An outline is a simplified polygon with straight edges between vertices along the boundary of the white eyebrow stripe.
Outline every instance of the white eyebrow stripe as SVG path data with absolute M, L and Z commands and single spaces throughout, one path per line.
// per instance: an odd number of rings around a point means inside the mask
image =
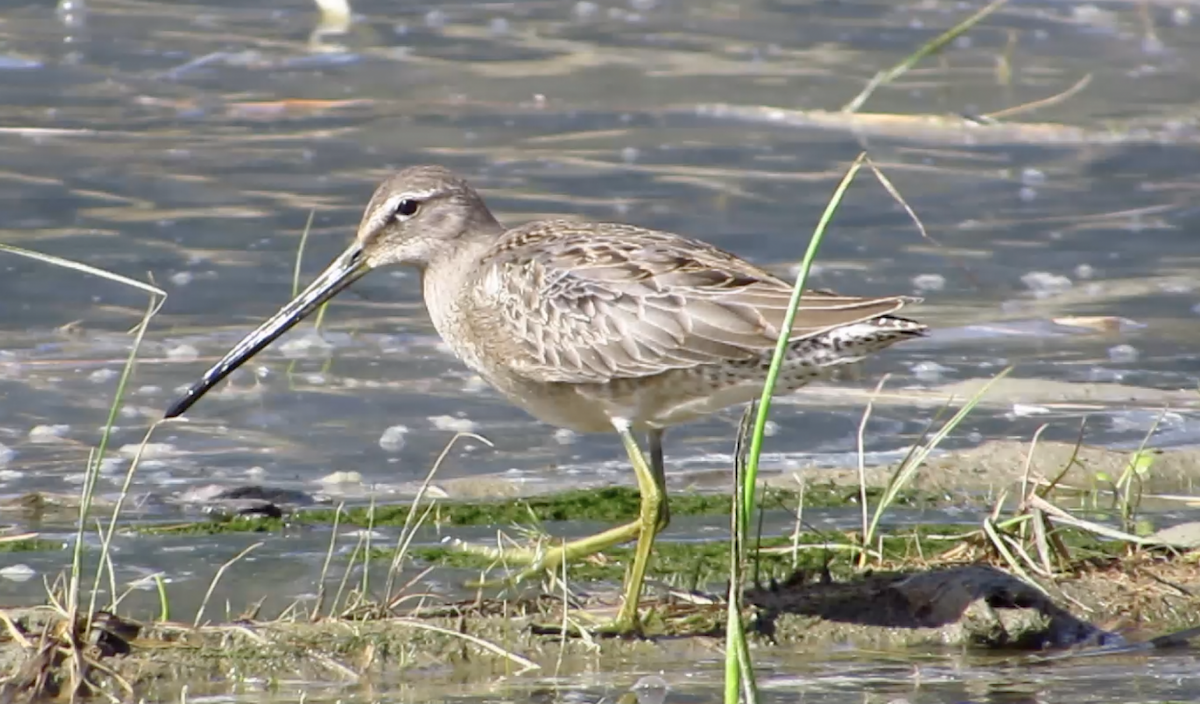
M 398 194 L 387 200 L 388 204 L 394 206 L 404 199 L 413 199 L 420 200 L 427 199 L 441 192 L 439 189 L 428 189 L 417 191 L 409 191 Z
M 429 198 L 440 192 L 436 188 L 417 191 L 410 191 L 394 195 L 388 198 L 380 208 L 376 210 L 370 222 L 370 230 L 379 230 L 391 220 L 400 202 L 407 199 L 422 200 Z

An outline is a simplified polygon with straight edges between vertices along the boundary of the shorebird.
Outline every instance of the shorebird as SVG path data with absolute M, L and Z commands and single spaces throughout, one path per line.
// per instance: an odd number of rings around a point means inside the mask
M 421 272 L 424 301 L 437 331 L 459 359 L 515 404 L 547 424 L 584 432 L 615 432 L 621 439 L 636 476 L 642 502 L 636 521 L 551 548 L 507 553 L 505 557 L 531 564 L 527 574 L 637 539 L 634 559 L 626 574 L 622 603 L 610 629 L 621 634 L 638 630 L 641 591 L 654 537 L 669 523 L 663 460 L 664 429 L 758 397 L 786 314 L 793 286 L 770 273 L 712 245 L 678 235 L 625 224 L 546 220 L 506 229 L 493 215 L 480 195 L 462 178 L 439 166 L 414 166 L 386 178 L 371 198 L 352 243 L 302 292 L 231 349 L 165 413 L 168 418 L 181 415 L 209 389 L 329 299 L 372 270 L 391 265 L 412 265 Z M 926 325 L 893 314 L 914 299 L 905 296 L 853 297 L 826 291 L 806 291 L 789 336 L 789 350 L 775 389 L 786 393 L 897 342 L 926 334 Z M 634 433 L 645 433 L 649 459 L 642 452 Z

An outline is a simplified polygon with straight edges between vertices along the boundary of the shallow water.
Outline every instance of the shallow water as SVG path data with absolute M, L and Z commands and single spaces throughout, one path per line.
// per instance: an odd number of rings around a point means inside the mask
M 171 296 L 149 328 L 111 446 L 133 446 L 184 385 L 290 296 L 301 232 L 313 220 L 301 267 L 304 282 L 345 245 L 376 182 L 392 169 L 417 162 L 439 162 L 467 174 L 506 224 L 554 214 L 620 220 L 692 234 L 788 275 L 840 173 L 864 146 L 921 219 L 930 240 L 867 174 L 851 191 L 823 248 L 813 284 L 855 294 L 918 293 L 927 299 L 914 313 L 937 332 L 868 361 L 860 381 L 779 401 L 765 473 L 852 462 L 858 424 L 869 390 L 884 371 L 892 392 L 874 411 L 866 445 L 874 462 L 893 461 L 924 429 L 956 382 L 990 376 L 1012 362 L 1016 379 L 1045 380 L 987 400 L 946 444 L 963 448 L 987 438 L 1027 438 L 1046 421 L 1046 439 L 1074 440 L 1086 414 L 1088 442 L 1135 447 L 1168 404 L 1152 445 L 1195 445 L 1200 438 L 1195 391 L 1200 343 L 1196 190 L 1200 45 L 1192 6 L 1181 3 L 1016 2 L 867 103 L 872 111 L 983 114 L 1054 96 L 1091 74 L 1081 93 L 1017 118 L 1086 127 L 1095 138 L 970 143 L 954 133 L 902 135 L 802 127 L 710 107 L 838 109 L 871 77 L 973 10 L 973 3 L 516 2 L 508 4 L 357 2 L 348 27 L 322 26 L 312 4 L 118 2 L 6 5 L 0 30 L 0 147 L 5 206 L 0 241 L 82 261 L 163 286 Z M 477 381 L 441 346 L 423 310 L 415 273 L 384 270 L 338 298 L 317 338 L 309 325 L 281 341 L 153 440 L 163 444 L 134 477 L 138 519 L 176 519 L 173 497 L 198 485 L 260 483 L 348 498 L 409 496 L 457 429 L 482 433 L 496 448 L 468 440 L 450 452 L 440 478 L 487 477 L 529 490 L 632 481 L 614 438 L 557 433 L 514 409 Z M 98 441 L 145 296 L 116 284 L 2 253 L 0 285 L 0 496 L 77 491 L 87 453 Z M 125 578 L 165 569 L 179 585 L 205 585 L 213 567 L 245 546 L 223 539 L 118 546 Z M 666 450 L 673 484 L 727 465 L 738 414 L 733 411 L 671 432 Z M 273 571 L 320 560 L 328 534 L 299 542 L 269 541 L 260 553 Z M 920 692 L 884 686 L 868 698 L 1017 700 L 1005 687 L 972 693 L 926 684 Z M 813 675 L 822 687 L 802 688 L 804 700 L 858 698 L 866 675 L 846 692 Z M 1060 323 L 1068 315 L 1126 319 L 1107 333 Z M 110 461 L 100 491 L 116 494 L 131 452 Z M 39 575 L 61 569 L 61 555 L 20 557 Z M 41 578 L 0 590 L 37 599 Z M 357 472 L 362 482 L 321 483 L 335 471 Z M 1145 701 L 1178 695 L 1151 687 L 1129 697 Z M 311 588 L 312 570 L 298 572 L 296 594 Z

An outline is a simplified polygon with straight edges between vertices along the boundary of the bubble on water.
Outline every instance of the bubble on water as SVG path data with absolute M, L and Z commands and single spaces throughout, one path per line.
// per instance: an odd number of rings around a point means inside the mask
M 489 32 L 493 35 L 500 36 L 508 34 L 510 31 L 510 25 L 507 19 L 500 17 L 492 19 L 489 23 Z
M 764 426 L 764 436 L 769 437 L 775 436 L 778 432 L 780 428 L 778 423 L 769 419 Z
M 982 433 L 978 431 L 972 431 L 967 435 L 967 439 L 969 443 L 976 444 L 982 443 L 984 437 Z
M 1072 288 L 1073 282 L 1067 276 L 1041 271 L 1033 271 L 1021 276 L 1021 282 L 1034 293 L 1036 297 L 1041 298 L 1056 295 Z
M 577 437 L 577 433 L 576 432 L 566 428 L 560 428 L 555 430 L 554 437 L 558 443 L 563 445 L 570 444 L 576 441 Z
M 2 443 L 0 443 L 0 465 L 4 465 L 8 463 L 16 456 L 16 452 Z
M 321 484 L 329 485 L 350 484 L 358 484 L 362 482 L 362 475 L 356 471 L 336 471 L 318 479 Z
M 1143 434 L 1156 427 L 1160 431 L 1168 428 L 1182 426 L 1185 422 L 1184 417 L 1177 413 L 1159 410 L 1139 409 L 1123 409 L 1115 412 L 1108 418 L 1111 430 L 1121 433 L 1135 432 Z
M 1121 371 L 1105 367 L 1091 367 L 1085 374 L 1085 380 L 1092 383 L 1116 383 L 1121 381 L 1125 378 L 1125 373 Z
M 1094 269 L 1091 265 L 1084 263 L 1075 266 L 1074 273 L 1077 279 L 1089 279 L 1093 277 L 1095 273 Z
M 1043 185 L 1046 181 L 1046 176 L 1041 170 L 1034 168 L 1026 168 L 1021 171 L 1020 179 L 1022 184 L 1033 187 Z
M 331 349 L 332 345 L 317 333 L 310 333 L 288 340 L 279 346 L 280 352 L 289 359 L 294 359 L 308 356 L 312 352 L 325 352 Z
M 93 383 L 99 384 L 111 381 L 119 376 L 119 371 L 112 369 L 100 369 L 94 371 L 88 376 L 88 380 Z
M 37 444 L 52 444 L 60 442 L 70 430 L 72 426 L 65 424 L 55 424 L 51 425 L 38 425 L 31 429 L 28 434 L 28 438 L 29 442 Z
M 392 32 L 397 36 L 406 36 L 409 32 L 409 28 L 408 23 L 400 22 L 393 25 Z
M 913 277 L 911 282 L 915 289 L 919 291 L 942 291 L 945 287 L 946 281 L 944 275 L 933 273 L 921 274 Z
M 146 443 L 144 446 L 140 443 L 136 444 L 127 444 L 123 446 L 118 450 L 118 454 L 131 459 L 137 457 L 140 450 L 141 453 L 140 457 L 142 461 L 163 459 L 177 456 L 180 453 L 175 445 L 168 443 Z
M 1027 203 L 1034 201 L 1038 196 L 1037 190 L 1028 186 L 1023 186 L 1018 192 L 1018 196 L 1021 201 Z
M 169 278 L 169 281 L 176 286 L 185 286 L 192 282 L 194 275 L 192 272 L 184 271 L 173 273 Z
M 480 376 L 476 374 L 472 374 L 466 378 L 463 384 L 462 389 L 464 393 L 473 394 L 478 394 L 483 392 L 489 388 L 488 383 Z
M 0 578 L 15 582 L 24 582 L 34 577 L 36 573 L 32 568 L 23 563 L 0 568 Z
M 955 39 L 954 42 L 955 47 L 961 49 L 969 49 L 973 43 L 969 35 L 961 35 Z
M 630 691 L 635 695 L 638 704 L 663 704 L 670 690 L 668 682 L 660 676 L 649 675 L 641 678 L 634 684 Z
M 126 465 L 126 459 L 119 457 L 107 457 L 102 459 L 99 465 L 99 471 L 103 474 L 112 474 L 116 473 Z
M 146 592 L 157 592 L 160 588 L 157 577 L 166 582 L 172 581 L 169 578 L 161 576 L 161 573 L 153 573 L 155 574 L 147 575 L 126 583 L 125 586 L 132 590 L 136 590 Z
M 809 279 L 820 276 L 825 271 L 825 267 L 814 262 L 809 269 L 808 275 Z M 799 276 L 802 268 L 802 263 L 798 263 L 789 267 L 788 271 L 793 280 Z
M 1114 30 L 1118 27 L 1119 16 L 1117 12 L 1091 4 L 1081 4 L 1070 8 L 1070 16 L 1079 23 L 1091 25 L 1095 28 Z
M 345 537 L 361 540 L 366 539 L 375 540 L 379 540 L 385 537 L 382 533 L 373 530 L 359 529 L 352 529 L 341 534 Z
M 1108 350 L 1109 359 L 1114 363 L 1123 364 L 1134 363 L 1139 357 L 1140 353 L 1136 348 L 1128 344 L 1121 344 L 1113 347 Z
M 56 16 L 63 25 L 71 29 L 81 29 L 86 25 L 87 9 L 85 2 L 82 0 L 59 0 L 56 9 Z
M 639 151 L 636 147 L 628 146 L 621 149 L 621 158 L 625 163 L 630 164 L 636 162 L 639 156 Z
M 1042 415 L 1046 415 L 1051 413 L 1050 409 L 1043 406 L 1031 404 L 1023 404 L 1017 403 L 1012 406 L 1010 415 L 1014 417 L 1025 417 Z
M 446 431 L 459 432 L 474 432 L 478 426 L 476 422 L 464 417 L 458 417 L 446 415 L 430 416 L 428 419 L 435 429 Z
M 432 9 L 425 14 L 424 19 L 425 25 L 430 28 L 436 29 L 444 27 L 447 21 L 447 17 L 444 11 L 437 9 Z
M 1171 21 L 1178 26 L 1184 26 L 1190 24 L 1192 20 L 1192 13 L 1189 7 L 1176 7 L 1171 14 Z
M 592 17 L 596 14 L 598 7 L 596 3 L 585 0 L 581 0 L 575 4 L 573 12 L 576 18 L 581 19 L 588 19 Z
M 389 452 L 398 452 L 403 449 L 406 443 L 406 436 L 408 432 L 407 426 L 401 425 L 397 425 L 389 427 L 385 430 L 378 441 L 381 448 Z
M 186 362 L 196 361 L 200 355 L 199 350 L 195 347 L 189 344 L 182 344 L 169 348 L 166 352 L 167 358 L 173 361 Z
M 146 395 L 151 396 L 161 394 L 163 390 L 162 387 L 155 385 L 143 385 L 137 389 L 135 393 L 138 395 Z
M 1146 229 L 1147 226 L 1140 213 L 1135 213 L 1130 216 L 1129 221 L 1126 226 L 1126 229 L 1132 232 L 1140 232 Z
M 917 379 L 927 383 L 939 382 L 946 373 L 953 371 L 953 369 L 935 362 L 926 360 L 914 364 L 911 369 L 913 374 Z
M 14 353 L 7 351 L 0 351 L 0 377 L 11 378 L 15 378 L 20 376 L 24 370 L 22 365 Z

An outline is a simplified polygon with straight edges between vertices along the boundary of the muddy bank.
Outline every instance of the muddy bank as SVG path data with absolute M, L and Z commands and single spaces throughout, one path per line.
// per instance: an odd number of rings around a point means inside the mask
M 963 498 L 993 496 L 1021 481 L 1028 471 L 1032 483 L 1044 483 L 1062 475 L 1057 487 L 1079 491 L 1107 490 L 1095 477 L 1105 474 L 1117 478 L 1129 464 L 1133 452 L 1063 442 L 1041 441 L 1033 449 L 1028 441 L 990 440 L 972 448 L 933 455 L 920 468 L 910 488 L 933 495 L 950 493 Z M 1142 488 L 1147 492 L 1191 492 L 1200 482 L 1200 447 L 1161 449 L 1147 448 L 1154 462 Z M 815 468 L 805 473 L 809 481 L 857 488 L 860 480 L 857 466 L 832 468 Z M 866 467 L 867 486 L 884 486 L 895 468 L 890 466 Z M 792 475 L 768 477 L 764 483 L 769 486 L 794 489 L 797 480 Z
M 563 637 L 563 626 L 575 633 L 614 616 L 628 548 L 615 548 L 569 569 L 569 584 L 525 584 L 523 589 L 468 601 L 444 602 L 418 585 L 385 608 L 368 595 L 338 617 L 311 618 L 301 606 L 284 614 L 257 614 L 252 605 L 261 594 L 245 594 L 244 618 L 201 626 L 101 615 L 89 631 L 83 619 L 71 630 L 57 607 L 0 609 L 0 670 L 6 678 L 0 701 L 64 695 L 86 680 L 123 699 L 176 699 L 186 684 L 191 695 L 260 689 L 280 680 L 364 688 L 417 684 L 435 694 L 445 683 L 489 683 L 500 677 L 653 669 L 655 662 L 721 658 L 727 545 L 716 542 L 660 541 L 652 562 L 643 638 Z M 856 564 L 854 532 L 762 537 L 756 565 L 760 583 L 745 594 L 756 652 L 810 653 L 816 658 L 832 649 L 888 649 L 901 658 L 938 649 L 998 651 L 1032 662 L 1047 652 L 1169 646 L 1154 638 L 1200 625 L 1200 549 L 1181 541 L 1173 548 L 1096 534 L 1044 511 L 1037 515 L 1009 509 L 993 518 L 992 534 L 978 525 L 911 526 L 873 542 L 869 570 Z M 1000 490 L 1011 490 L 1028 474 L 1033 485 L 1063 475 L 1048 499 L 1063 507 L 1098 474 L 1120 475 L 1131 453 L 1042 442 L 1027 463 L 1028 443 L 990 442 L 972 450 L 943 454 L 924 465 L 906 500 L 924 504 L 986 507 Z M 635 492 L 619 488 L 491 502 L 442 501 L 431 517 L 443 525 L 502 525 L 534 521 L 620 521 L 638 510 Z M 333 510 L 309 507 L 277 516 L 245 516 L 171 526 L 130 526 L 131 531 L 180 534 L 253 531 L 265 535 L 332 520 Z M 851 506 L 859 499 L 857 468 L 815 470 L 803 498 L 807 506 Z M 1155 452 L 1148 485 L 1187 486 L 1196 476 L 1196 450 Z M 718 516 L 728 511 L 728 498 L 718 493 L 673 493 L 675 515 Z M 408 504 L 345 511 L 340 525 L 401 525 L 408 519 Z M 404 561 L 416 571 L 472 557 L 449 547 L 413 549 Z M 795 479 L 763 493 L 767 508 L 793 510 Z M 869 470 L 870 498 L 890 475 L 890 467 Z M 48 511 L 43 504 L 24 502 L 22 511 Z
M 636 662 L 643 669 L 682 658 L 719 658 L 723 604 L 718 596 L 679 592 L 647 601 L 646 638 L 622 639 L 562 637 L 562 624 L 582 625 L 613 615 L 616 594 L 575 592 L 572 607 L 564 615 L 561 596 L 546 595 L 515 601 L 427 603 L 400 616 L 363 615 L 355 619 L 247 619 L 198 627 L 175 623 L 142 623 L 104 617 L 82 641 L 83 648 L 73 655 L 62 619 L 50 607 L 6 611 L 0 639 L 0 665 L 9 677 L 4 692 L 5 701 L 66 694 L 75 662 L 84 676 L 115 696 L 174 700 L 186 684 L 191 695 L 260 689 L 266 681 L 304 681 L 367 688 L 420 678 L 419 688 L 535 673 L 567 675 L 599 669 L 612 672 Z M 1144 554 L 1079 566 L 1075 573 L 1035 586 L 985 564 L 913 568 L 833 580 L 822 574 L 798 575 L 785 583 L 751 589 L 746 596 L 756 652 L 769 656 L 772 649 L 806 650 L 818 655 L 833 647 L 896 650 L 896 657 L 946 648 L 998 649 L 1033 663 L 1048 650 L 1074 648 L 1079 652 L 1145 642 L 1152 637 L 1196 626 L 1200 573 L 1195 555 Z M 1177 644 L 1165 641 L 1136 647 L 1162 647 Z

